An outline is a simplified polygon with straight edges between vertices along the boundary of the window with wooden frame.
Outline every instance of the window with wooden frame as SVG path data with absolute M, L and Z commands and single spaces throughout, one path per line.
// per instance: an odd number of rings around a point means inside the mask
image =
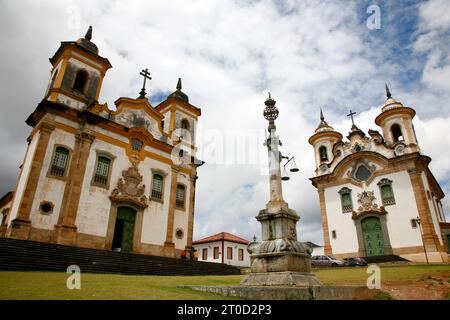
M 213 252 L 214 256 L 213 254 L 214 259 L 219 259 L 219 247 L 214 247 Z
M 111 165 L 111 159 L 105 156 L 101 155 L 102 156 L 98 156 L 97 161 L 96 168 L 93 181 L 96 185 L 104 187 L 108 187 L 110 169 Z
M 383 206 L 395 205 L 395 199 L 392 186 L 392 181 L 388 179 L 384 178 L 385 179 L 381 179 L 378 185 L 380 189 L 381 198 Z
M 202 251 L 202 260 L 207 260 L 208 256 L 208 248 L 203 248 Z
M 176 207 L 184 209 L 185 205 L 185 196 L 186 188 L 184 185 L 180 184 L 177 185 L 176 194 Z
M 344 187 L 339 192 L 341 200 L 341 204 L 342 210 L 343 213 L 352 212 L 353 210 L 353 206 L 351 194 L 351 189 Z
M 66 174 L 67 169 L 69 160 L 70 151 L 66 148 L 61 146 L 57 146 L 55 149 L 52 160 L 49 173 L 54 176 L 59 177 L 64 177 Z
M 153 176 L 152 182 L 151 199 L 161 201 L 163 201 L 163 195 L 164 179 L 164 175 L 160 173 L 154 173 Z
M 227 258 L 228 260 L 232 260 L 233 258 L 233 248 L 231 247 L 227 247 Z
M 239 248 L 238 251 L 238 257 L 239 261 L 243 261 L 244 259 L 244 250 L 241 248 Z

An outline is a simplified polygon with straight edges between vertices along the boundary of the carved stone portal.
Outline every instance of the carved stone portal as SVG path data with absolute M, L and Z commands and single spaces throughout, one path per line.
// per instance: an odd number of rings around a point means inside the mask
M 378 207 L 378 206 L 374 201 L 376 198 L 373 191 L 364 191 L 361 193 L 357 193 L 358 200 L 357 200 L 360 205 L 357 212 L 353 210 L 352 218 L 355 219 L 359 218 L 364 215 L 371 213 L 373 214 L 373 213 L 382 215 L 387 213 L 384 208 L 383 206 Z
M 139 172 L 138 167 L 134 165 L 126 170 L 122 171 L 122 177 L 124 178 L 119 178 L 117 186 L 112 192 L 110 199 L 117 202 L 131 202 L 140 207 L 145 208 L 148 206 L 147 202 L 147 198 L 144 193 L 145 193 L 145 184 L 141 184 L 143 179 Z

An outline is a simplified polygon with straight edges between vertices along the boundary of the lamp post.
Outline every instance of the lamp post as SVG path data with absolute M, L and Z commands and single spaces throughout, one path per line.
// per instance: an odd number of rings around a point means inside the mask
M 423 235 L 421 224 L 421 220 L 420 217 L 416 217 L 418 218 L 414 219 L 416 223 L 419 227 L 420 232 L 423 245 L 424 251 L 425 256 L 427 264 L 429 264 L 429 262 L 428 258 L 425 244 L 424 240 Z

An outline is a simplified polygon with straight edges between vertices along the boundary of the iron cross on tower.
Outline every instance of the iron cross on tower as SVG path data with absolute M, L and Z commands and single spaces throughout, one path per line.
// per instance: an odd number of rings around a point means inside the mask
M 142 88 L 139 94 L 139 99 L 141 99 L 145 98 L 146 94 L 145 88 L 147 79 L 151 80 L 152 78 L 150 76 L 150 71 L 149 73 L 147 67 L 146 69 L 141 71 L 140 74 L 140 75 L 144 77 L 143 87 Z
M 351 117 L 352 125 L 352 127 L 356 125 L 354 123 L 354 119 L 353 117 L 356 113 L 357 112 L 353 112 L 351 109 L 350 112 L 347 116 L 347 117 Z

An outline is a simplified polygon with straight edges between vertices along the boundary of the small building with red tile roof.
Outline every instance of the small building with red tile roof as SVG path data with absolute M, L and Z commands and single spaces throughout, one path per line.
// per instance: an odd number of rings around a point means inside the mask
M 250 242 L 250 241 L 227 232 L 222 232 L 203 238 L 193 242 L 193 246 L 198 252 L 198 261 L 204 261 L 228 264 L 240 267 L 250 267 L 250 256 L 247 250 L 247 246 Z

